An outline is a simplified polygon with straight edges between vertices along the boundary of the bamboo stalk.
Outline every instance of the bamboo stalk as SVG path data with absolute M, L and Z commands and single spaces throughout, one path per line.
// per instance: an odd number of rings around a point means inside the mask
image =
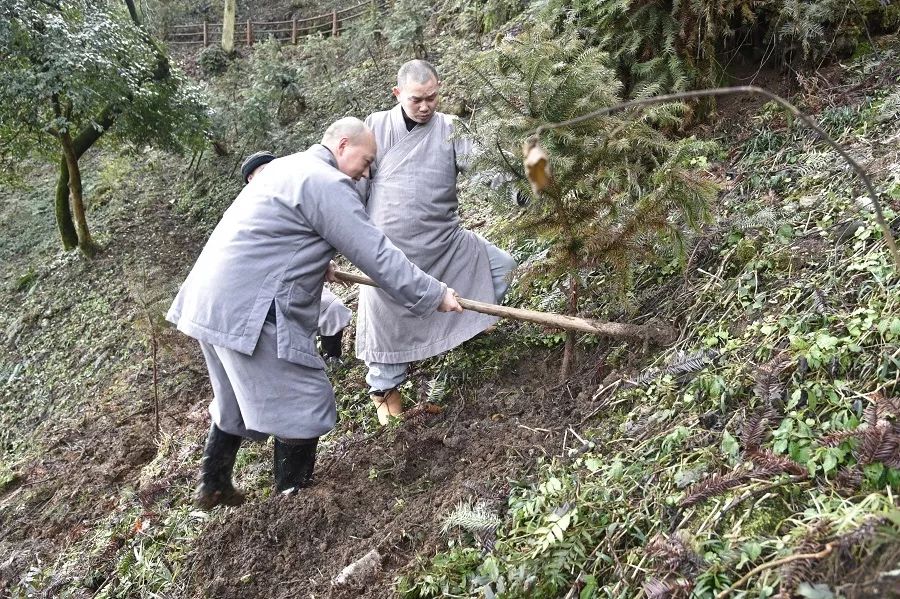
M 676 337 L 675 331 L 670 327 L 662 326 L 606 322 L 559 314 L 504 306 L 462 298 L 458 298 L 458 302 L 464 309 L 495 316 L 539 324 L 549 327 L 589 333 L 613 338 L 636 339 L 642 340 L 649 339 L 664 344 L 671 343 Z M 336 270 L 334 275 L 342 281 L 378 287 L 374 281 L 365 275 Z

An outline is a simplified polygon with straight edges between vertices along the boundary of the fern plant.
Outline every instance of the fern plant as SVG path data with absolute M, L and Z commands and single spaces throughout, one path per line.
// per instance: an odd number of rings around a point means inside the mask
M 626 291 L 635 266 L 654 257 L 683 250 L 684 232 L 706 219 L 715 187 L 696 166 L 705 165 L 705 154 L 715 150 L 712 144 L 691 139 L 673 140 L 662 131 L 677 128 L 688 107 L 682 104 L 666 104 L 634 117 L 629 115 L 600 118 L 549 131 L 540 140 L 552 163 L 553 177 L 551 184 L 505 225 L 505 231 L 518 237 L 537 239 L 548 248 L 545 257 L 524 269 L 523 284 L 562 281 L 568 300 L 568 313 L 577 314 L 581 297 Z M 503 42 L 469 63 L 473 81 L 480 81 L 475 101 L 481 107 L 477 135 L 484 150 L 476 160 L 477 170 L 508 171 L 523 195 L 532 192 L 514 163 L 522 140 L 540 124 L 562 122 L 618 101 L 622 90 L 608 55 L 571 33 L 555 38 L 549 28 L 539 27 Z M 609 289 L 585 289 L 585 274 L 602 270 L 612 283 Z

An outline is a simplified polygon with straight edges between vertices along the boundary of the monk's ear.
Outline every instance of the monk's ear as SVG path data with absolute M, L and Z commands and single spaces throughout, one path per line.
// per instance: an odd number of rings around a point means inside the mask
M 396 86 L 392 88 L 392 92 L 393 96 L 399 99 L 400 93 L 401 95 L 401 90 L 400 88 Z

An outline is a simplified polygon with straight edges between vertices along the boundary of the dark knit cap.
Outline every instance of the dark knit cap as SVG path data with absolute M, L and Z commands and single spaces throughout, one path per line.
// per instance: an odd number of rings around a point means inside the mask
M 260 166 L 267 164 L 276 158 L 271 152 L 261 151 L 251 155 L 245 160 L 241 166 L 241 173 L 244 183 L 248 183 L 249 176 Z

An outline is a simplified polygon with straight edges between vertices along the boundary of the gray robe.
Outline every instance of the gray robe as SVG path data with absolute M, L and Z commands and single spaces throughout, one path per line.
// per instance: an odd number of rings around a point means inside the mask
M 392 110 L 371 114 L 365 122 L 376 134 L 378 149 L 370 183 L 360 189 L 367 197 L 367 211 L 372 220 L 413 263 L 456 290 L 462 297 L 491 303 L 496 302 L 485 240 L 460 226 L 456 188 L 457 174 L 465 168 L 471 142 L 450 139 L 453 131 L 453 117 L 437 112 L 428 123 L 407 131 L 399 103 Z M 453 348 L 496 322 L 497 318 L 469 311 L 451 318 L 432 316 L 421 318 L 409 313 L 382 290 L 365 287 L 360 290 L 357 320 L 356 351 L 358 357 L 368 362 L 397 364 L 428 358 Z
M 352 313 L 344 304 L 339 297 L 332 292 L 327 287 L 323 287 L 320 305 L 320 311 L 318 325 L 318 334 L 325 336 L 331 336 L 336 334 L 348 326 L 352 317 Z
M 352 180 L 338 170 L 333 156 L 327 148 L 318 144 L 303 152 L 277 159 L 247 185 L 219 222 L 177 295 L 166 317 L 181 331 L 205 343 L 253 356 L 270 306 L 275 301 L 276 313 L 275 341 L 277 358 L 301 365 L 317 374 L 308 387 L 300 385 L 294 390 L 299 401 L 307 400 L 315 404 L 334 401 L 329 389 L 323 399 L 324 364 L 315 345 L 324 275 L 329 262 L 337 250 L 389 292 L 395 301 L 419 317 L 433 313 L 441 303 L 446 286 L 412 265 L 368 218 Z M 259 409 L 280 410 L 265 394 L 278 383 L 261 377 L 251 385 L 259 390 Z M 284 430 L 290 431 L 296 414 L 284 413 Z M 308 424 L 296 422 L 297 427 L 309 430 Z

